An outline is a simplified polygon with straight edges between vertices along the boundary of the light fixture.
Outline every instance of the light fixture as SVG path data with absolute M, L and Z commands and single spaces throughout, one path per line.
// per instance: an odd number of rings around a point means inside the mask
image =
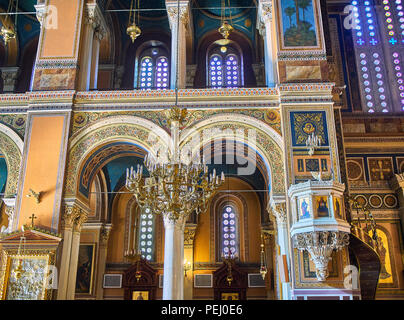
M 187 271 L 191 270 L 191 262 L 186 260 L 185 258 L 184 263 L 184 274 L 186 278 L 187 276 Z
M 229 286 L 231 286 L 231 284 L 233 281 L 234 280 L 232 274 L 232 266 L 235 260 L 235 257 L 233 253 L 230 254 L 226 253 L 222 256 L 222 258 L 224 262 L 227 266 L 227 275 L 226 280 Z M 230 250 L 227 251 L 230 252 Z
M 141 29 L 136 25 L 136 13 L 135 13 L 133 8 L 134 0 L 131 0 L 131 5 L 129 15 L 129 20 L 128 24 L 127 33 L 130 37 L 132 41 L 132 43 L 139 37 L 141 33 Z M 137 18 L 139 24 L 140 19 L 139 6 L 139 0 L 137 0 L 138 20 Z
M 10 20 L 10 15 L 14 2 L 14 0 L 10 0 L 9 3 L 6 16 L 3 22 L 2 28 L 0 30 L 0 34 L 6 46 L 7 46 L 10 40 L 16 38 L 17 17 L 18 5 L 18 0 L 16 2 L 15 8 L 16 7 L 15 19 L 14 28 Z
M 142 276 L 140 270 L 140 261 L 142 257 L 140 251 L 135 252 L 135 250 L 131 249 L 133 250 L 127 250 L 125 251 L 124 256 L 130 260 L 134 263 L 136 263 L 136 268 L 135 277 L 137 281 L 138 282 L 139 282 Z
M 267 269 L 265 253 L 265 249 L 263 237 L 263 235 L 261 232 L 261 246 L 260 244 L 261 250 L 261 254 L 260 252 L 261 257 L 260 274 L 264 280 L 267 273 Z
M 227 45 L 231 42 L 228 38 L 230 34 L 234 31 L 234 29 L 232 25 L 232 18 L 231 14 L 230 1 L 229 4 L 229 16 L 230 24 L 227 20 L 226 15 L 226 9 L 225 0 L 222 0 L 221 13 L 221 25 L 218 30 L 218 32 L 222 35 L 223 39 L 217 40 L 218 41 L 214 42 L 222 47 L 221 49 L 223 53 L 223 48 L 225 46 Z
M 309 154 L 311 157 L 314 153 L 316 148 L 320 147 L 322 143 L 322 139 L 321 136 L 315 135 L 314 136 L 314 132 L 312 132 L 311 135 L 308 136 L 306 141 L 306 145 L 309 149 L 308 155 Z
M 25 230 L 24 226 L 22 226 L 22 235 L 20 238 L 20 240 L 18 248 L 16 257 L 18 260 L 17 267 L 13 270 L 12 274 L 15 279 L 15 280 L 19 281 L 22 277 L 24 277 L 28 276 L 28 274 L 24 268 L 23 265 L 23 259 L 25 251 L 26 237 L 24 236 Z

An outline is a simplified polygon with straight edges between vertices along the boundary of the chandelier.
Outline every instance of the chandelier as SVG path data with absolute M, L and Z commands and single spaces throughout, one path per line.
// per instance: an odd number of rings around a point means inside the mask
M 16 267 L 13 271 L 13 275 L 16 281 L 20 280 L 22 277 L 26 276 L 26 272 L 24 268 L 23 267 L 23 258 L 25 250 L 26 239 L 24 235 L 24 230 L 25 232 L 24 226 L 22 226 L 22 230 L 23 234 L 20 238 L 19 246 L 18 248 L 16 257 L 18 258 L 17 266 Z
M 162 214 L 173 220 L 176 220 L 181 217 L 186 219 L 192 212 L 201 213 L 205 211 L 209 200 L 215 193 L 224 181 L 224 174 L 222 171 L 220 179 L 215 170 L 209 175 L 208 168 L 204 160 L 195 162 L 191 160 L 188 164 L 182 161 L 179 150 L 179 124 L 183 122 L 186 111 L 177 107 L 173 107 L 170 111 L 170 115 L 169 119 L 172 125 L 174 146 L 173 151 L 168 154 L 168 161 L 164 162 L 164 157 L 159 156 L 155 157 L 151 154 L 145 155 L 144 164 L 149 173 L 149 178 L 143 178 L 143 166 L 138 165 L 137 169 L 127 169 L 126 182 L 127 189 L 134 193 L 136 199 L 139 206 L 151 208 L 155 214 Z
M 3 24 L 0 30 L 0 34 L 6 46 L 7 46 L 9 42 L 11 39 L 15 39 L 16 35 L 17 18 L 18 4 L 18 0 L 16 2 L 16 6 L 15 4 L 16 9 L 15 18 L 15 24 L 14 22 L 15 27 L 13 27 L 11 22 L 10 19 L 10 15 L 14 2 L 14 0 L 10 0 L 9 3 L 6 16 L 3 22 Z
M 133 8 L 134 0 L 131 0 L 131 5 L 129 15 L 129 24 L 127 29 L 127 33 L 130 37 L 132 41 L 132 43 L 139 37 L 141 33 L 141 29 L 136 25 L 136 13 L 135 13 Z M 140 19 L 139 6 L 139 0 L 137 0 L 138 20 L 137 18 L 139 24 Z

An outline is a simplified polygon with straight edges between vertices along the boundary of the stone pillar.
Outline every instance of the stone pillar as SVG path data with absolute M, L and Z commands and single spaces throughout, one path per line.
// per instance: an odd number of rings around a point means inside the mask
M 165 231 L 164 267 L 163 300 L 183 300 L 184 296 L 184 268 L 183 264 L 184 260 L 184 240 L 185 218 L 181 217 L 175 220 L 167 216 L 163 216 Z
M 98 80 L 99 60 L 100 44 L 105 35 L 105 31 L 103 27 L 99 26 L 95 31 L 94 34 L 91 63 L 90 85 L 90 89 L 97 89 L 98 87 Z
M 19 67 L 2 67 L 1 69 L 0 67 L 1 72 L 1 76 L 3 81 L 3 91 L 4 93 L 11 92 L 9 93 L 14 92 L 16 84 L 17 79 L 19 74 Z
M 65 205 L 65 210 L 62 218 L 63 244 L 62 255 L 60 264 L 59 281 L 57 297 L 58 300 L 74 300 L 75 291 L 77 268 L 79 249 L 81 228 L 83 224 L 87 219 L 88 213 L 76 205 Z
M 111 224 L 105 224 L 107 225 L 103 225 L 100 231 L 99 246 L 98 265 L 98 269 L 96 286 L 96 299 L 99 300 L 103 300 L 103 279 L 105 271 L 108 245 L 108 241 L 110 233 L 112 226 Z
M 190 25 L 190 8 L 189 1 L 180 0 L 179 3 L 180 8 L 178 13 L 178 1 L 166 0 L 166 4 L 170 25 L 172 37 L 171 42 L 171 62 L 170 85 L 171 89 L 175 89 L 176 85 L 176 80 L 177 68 L 178 70 L 178 88 L 185 88 L 186 84 L 186 37 L 187 25 Z M 178 21 L 178 15 L 179 17 L 179 24 Z M 178 68 L 176 67 L 178 62 Z
M 276 199 L 272 198 L 268 204 L 267 211 L 272 213 L 276 220 L 277 230 L 277 242 L 280 248 L 278 259 L 285 255 L 288 261 L 287 272 L 289 272 L 290 268 L 289 236 L 288 229 L 287 220 L 287 216 L 286 203 L 285 199 Z M 290 282 L 283 282 L 279 284 L 282 290 L 281 300 L 290 300 L 290 296 L 291 286 Z M 279 262 L 278 265 L 278 275 L 279 283 L 281 278 L 279 272 L 283 272 L 283 270 L 279 270 Z M 289 279 L 291 278 L 289 274 Z
M 259 0 L 258 8 L 257 23 L 257 27 L 264 40 L 265 62 L 265 78 L 267 87 L 273 87 L 278 82 L 276 71 L 276 63 L 275 59 L 276 55 L 274 45 L 274 39 L 272 38 L 273 30 L 273 9 L 272 0 Z
M 193 300 L 193 272 L 194 256 L 193 252 L 194 246 L 193 247 L 194 242 L 194 238 L 197 225 L 193 224 L 187 223 L 185 228 L 184 237 L 184 256 L 186 261 L 186 265 L 185 267 L 189 266 L 191 268 L 186 272 L 186 276 L 184 280 L 184 300 Z
M 96 77 L 93 75 L 96 70 L 98 74 L 98 61 L 100 41 L 105 34 L 106 24 L 100 9 L 96 3 L 87 3 L 85 9 L 83 42 L 81 45 L 80 70 L 78 86 L 78 90 L 84 91 L 88 91 L 92 85 L 96 84 Z

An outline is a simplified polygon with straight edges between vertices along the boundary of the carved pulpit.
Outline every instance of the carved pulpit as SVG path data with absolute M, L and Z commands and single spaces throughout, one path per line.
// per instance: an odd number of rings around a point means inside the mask
M 233 260 L 226 260 L 221 267 L 218 268 L 213 274 L 214 296 L 214 300 L 246 300 L 246 292 L 248 283 L 247 278 L 247 274 L 241 270 Z
M 19 231 L 4 235 L 0 238 L 1 254 L 0 295 L 1 300 L 52 300 L 53 292 L 57 289 L 58 281 L 58 275 L 55 263 L 57 249 L 61 240 L 60 236 L 47 231 L 39 229 L 35 227 L 26 227 Z
M 127 300 L 151 300 L 155 299 L 155 295 L 158 284 L 157 277 L 157 271 L 151 267 L 149 263 L 145 259 L 141 259 L 137 262 L 133 262 L 135 263 L 124 273 L 123 277 L 124 299 Z

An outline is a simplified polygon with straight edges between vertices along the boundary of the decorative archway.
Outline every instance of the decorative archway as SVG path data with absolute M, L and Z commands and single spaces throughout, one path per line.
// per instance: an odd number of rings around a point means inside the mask
M 200 141 L 200 135 L 204 134 L 203 139 L 223 139 L 243 143 L 258 153 L 263 160 L 269 174 L 271 193 L 278 194 L 285 194 L 284 163 L 282 151 L 282 137 L 273 129 L 261 121 L 248 116 L 231 114 L 227 113 L 211 117 L 193 125 L 182 132 L 180 139 L 182 148 L 188 147 L 195 151 L 200 149 L 204 144 L 204 140 L 199 144 L 194 145 L 194 141 Z M 255 136 L 255 141 L 246 140 L 246 134 L 248 134 L 248 130 L 254 130 Z M 209 131 L 214 132 L 214 136 L 209 137 Z M 208 132 L 208 136 L 204 133 Z
M 4 154 L 7 166 L 8 176 L 6 185 L 4 198 L 8 198 L 15 197 L 17 192 L 19 177 L 21 162 L 22 161 L 23 145 L 24 144 L 20 137 L 10 128 L 0 123 L 0 151 Z

